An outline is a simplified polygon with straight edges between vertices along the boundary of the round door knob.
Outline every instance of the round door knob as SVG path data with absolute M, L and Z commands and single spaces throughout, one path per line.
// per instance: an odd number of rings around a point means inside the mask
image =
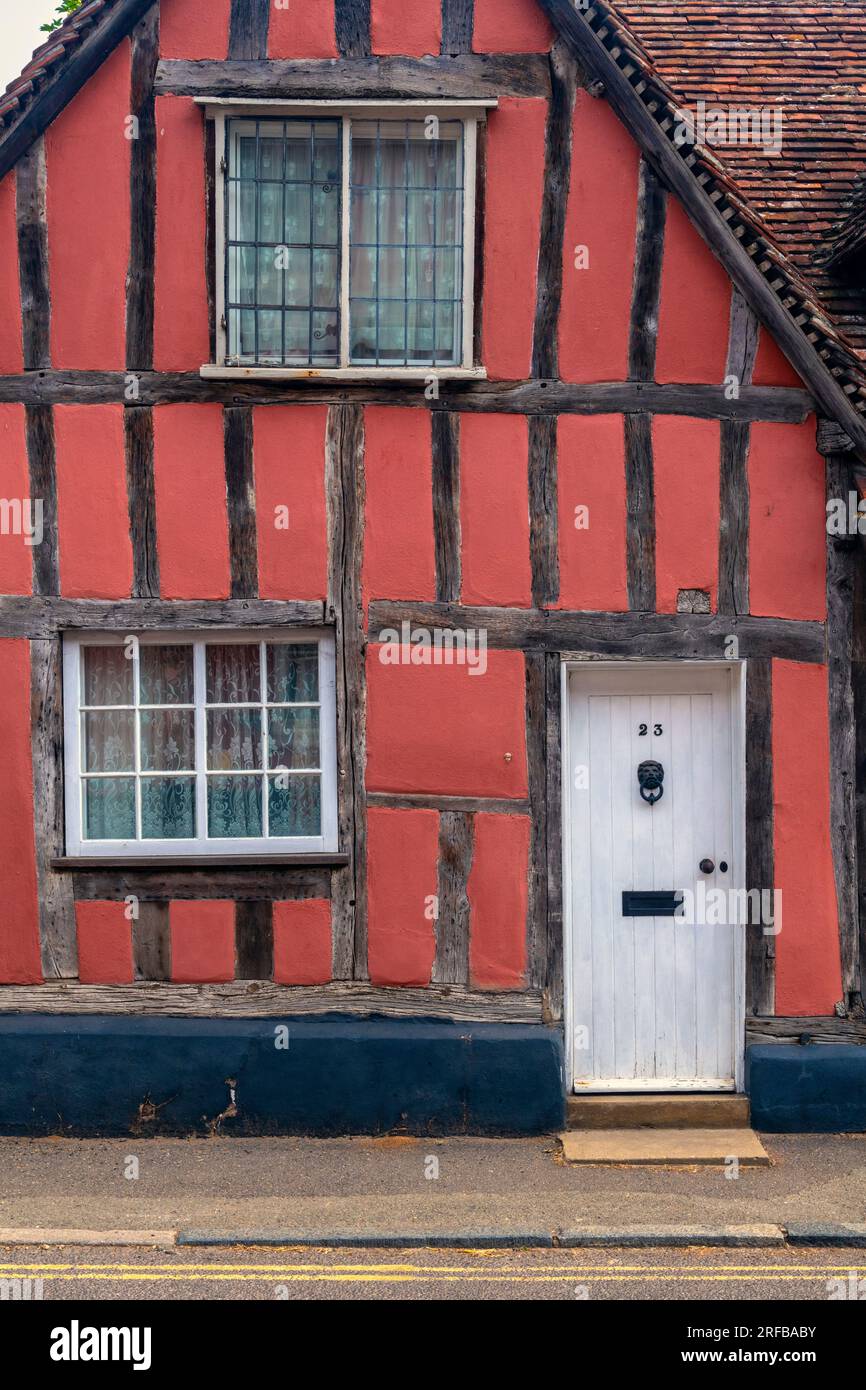
M 708 875 L 714 873 L 715 869 L 715 865 L 713 861 L 707 858 L 702 860 L 700 863 L 700 869 L 703 874 Z

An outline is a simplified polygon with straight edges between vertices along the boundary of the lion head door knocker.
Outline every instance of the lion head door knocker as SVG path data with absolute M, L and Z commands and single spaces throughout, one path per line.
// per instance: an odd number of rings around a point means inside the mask
M 655 805 L 662 797 L 664 793 L 664 778 L 665 774 L 663 766 L 660 762 L 653 760 L 646 760 L 639 765 L 637 773 L 641 797 L 651 806 Z

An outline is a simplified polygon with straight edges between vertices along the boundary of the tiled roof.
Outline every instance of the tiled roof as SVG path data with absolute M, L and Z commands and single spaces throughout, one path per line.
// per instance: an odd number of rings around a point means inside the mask
M 54 78 L 105 12 L 120 5 L 123 0 L 87 0 L 80 8 L 67 17 L 61 27 L 48 36 L 47 40 L 37 49 L 19 77 L 12 82 L 0 98 L 0 141 L 5 130 L 15 122 L 47 83 Z

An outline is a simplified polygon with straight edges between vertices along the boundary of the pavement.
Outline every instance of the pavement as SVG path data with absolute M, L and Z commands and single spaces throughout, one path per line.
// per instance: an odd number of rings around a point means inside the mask
M 435 1140 L 414 1138 L 139 1140 L 0 1139 L 0 1246 L 25 1239 L 56 1246 L 95 1239 L 169 1246 L 197 1231 L 199 1239 L 231 1242 L 265 1233 L 274 1241 L 319 1246 L 335 1235 L 348 1244 L 422 1247 L 437 1240 L 459 1247 L 503 1243 L 552 1245 L 594 1235 L 611 1240 L 635 1230 L 649 1244 L 662 1244 L 665 1232 L 680 1231 L 686 1244 L 703 1244 L 734 1229 L 796 1231 L 826 1246 L 829 1228 L 837 1228 L 836 1245 L 854 1244 L 839 1227 L 856 1228 L 866 1243 L 866 1136 L 763 1136 L 770 1167 L 633 1167 L 565 1165 L 556 1138 L 513 1140 L 458 1138 Z

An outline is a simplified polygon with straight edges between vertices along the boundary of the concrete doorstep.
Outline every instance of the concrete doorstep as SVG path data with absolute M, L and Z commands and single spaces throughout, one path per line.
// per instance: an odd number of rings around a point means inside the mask
M 740 1164 L 754 1166 L 770 1166 L 770 1159 L 758 1136 L 749 1128 L 723 1129 L 658 1129 L 631 1128 L 606 1130 L 596 1129 L 571 1130 L 559 1136 L 565 1161 L 570 1164 L 615 1165 L 722 1165 L 735 1158 Z

